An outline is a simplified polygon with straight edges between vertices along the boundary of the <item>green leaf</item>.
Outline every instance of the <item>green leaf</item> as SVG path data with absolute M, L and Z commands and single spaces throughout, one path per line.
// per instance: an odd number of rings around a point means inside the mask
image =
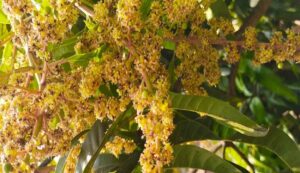
M 163 42 L 163 47 L 166 49 L 171 50 L 175 50 L 176 46 L 176 43 L 172 41 L 166 40 Z
M 4 164 L 3 169 L 3 171 L 4 173 L 8 173 L 13 171 L 13 168 L 11 164 L 8 163 Z
M 91 59 L 95 57 L 99 57 L 99 58 L 101 57 L 103 52 L 105 51 L 107 47 L 106 45 L 102 45 L 102 46 L 94 51 L 88 53 L 78 54 L 72 56 L 67 58 L 67 60 L 69 63 L 81 66 L 86 67 Z
M 107 173 L 115 171 L 117 173 L 128 173 L 132 171 L 138 163 L 140 152 L 136 150 L 136 151 L 128 155 L 124 154 L 122 154 L 117 158 L 111 154 L 107 154 L 107 153 L 99 155 L 96 160 L 93 167 L 93 171 L 96 173 Z
M 119 165 L 119 161 L 118 160 L 114 155 L 106 153 L 102 154 L 100 154 L 97 158 L 94 164 L 94 165 L 93 169 L 95 173 L 108 173 L 116 170 Z
M 2 0 L 0 2 L 0 8 L 1 6 L 0 11 L 0 24 L 10 24 L 10 22 L 7 18 L 7 17 L 2 10 Z
M 172 90 L 173 89 L 176 81 L 175 66 L 175 57 L 172 57 L 172 58 L 169 64 L 168 69 L 169 79 L 171 86 Z
M 264 106 L 259 97 L 254 97 L 251 101 L 249 106 L 250 108 L 250 109 L 256 118 L 256 120 L 260 123 L 264 123 L 265 121 L 266 116 L 266 112 Z
M 243 78 L 239 75 L 240 76 L 236 77 L 235 82 L 237 89 L 242 92 L 245 96 L 250 97 L 252 94 L 248 89 L 245 83 L 244 82 Z
M 48 49 L 51 53 L 53 58 L 54 59 L 58 60 L 72 55 L 75 54 L 75 50 L 74 47 L 76 44 L 78 40 L 77 37 L 73 37 L 69 39 L 68 39 L 62 43 L 61 44 L 51 45 L 48 47 Z
M 78 140 L 84 135 L 91 130 L 90 129 L 86 130 L 85 130 L 76 135 L 71 141 L 71 148 L 69 152 L 63 156 L 61 156 L 56 166 L 56 168 L 55 173 L 63 173 L 65 168 L 66 161 L 69 155 L 72 151 L 74 146 L 75 146 L 80 143 L 79 142 Z
M 265 87 L 276 94 L 285 98 L 286 99 L 295 103 L 297 103 L 298 99 L 296 93 L 294 92 L 285 85 L 284 81 L 271 70 L 265 67 L 261 66 L 260 68 L 256 69 L 256 80 L 260 83 Z
M 119 127 L 122 121 L 128 117 L 133 115 L 135 111 L 134 110 L 130 105 L 128 109 L 120 115 L 118 117 L 111 125 L 108 130 L 104 132 L 103 126 L 99 120 L 96 121 L 91 130 L 87 135 L 87 136 L 82 146 L 82 147 L 77 164 L 76 169 L 76 173 L 90 173 L 97 158 L 100 152 L 105 145 L 105 144 L 114 134 Z
M 252 120 L 238 111 L 238 110 L 233 107 L 228 103 L 211 97 L 203 96 L 194 96 L 184 95 L 173 93 L 170 94 L 171 97 L 173 109 L 190 111 L 198 113 L 201 115 L 206 115 L 211 117 L 231 127 L 237 131 L 243 134 L 250 136 L 263 136 L 267 134 L 268 130 L 258 125 Z
M 273 127 L 272 127 L 267 135 L 263 137 L 251 137 L 240 134 L 237 134 L 230 138 L 230 140 L 247 143 L 257 145 L 265 148 L 271 151 L 277 155 L 283 161 L 295 172 L 300 172 L 300 160 L 294 158 L 298 158 L 300 155 L 300 150 L 296 143 L 285 133 L 281 130 L 277 128 Z
M 141 18 L 142 20 L 146 20 L 149 14 L 151 9 L 151 5 L 153 1 L 154 0 L 142 0 L 142 3 L 140 8 Z
M 129 155 L 124 155 L 126 154 L 121 155 L 119 161 L 120 159 L 120 163 L 116 172 L 119 173 L 125 173 L 132 172 L 137 164 L 138 164 L 141 152 L 137 150 Z
M 60 159 L 58 161 L 57 165 L 55 169 L 55 173 L 64 173 L 64 169 L 66 164 L 66 161 L 68 156 L 71 151 L 69 152 L 65 155 L 60 157 Z
M 241 171 L 231 164 L 225 160 L 224 160 L 218 156 L 204 149 L 191 145 L 177 145 L 175 146 L 174 147 L 174 158 L 171 164 L 167 169 L 178 168 L 190 168 L 207 170 L 212 171 L 216 173 L 222 173 L 226 172 L 231 173 L 241 173 Z
M 211 9 L 215 17 L 222 17 L 227 19 L 231 19 L 232 18 L 230 14 L 229 10 L 226 4 L 223 0 L 217 0 L 211 5 Z
M 180 121 L 180 122 L 176 124 L 175 128 L 171 136 L 170 135 L 170 140 L 173 144 L 177 144 L 186 142 L 190 141 L 210 139 L 217 140 L 219 139 L 209 128 L 202 124 L 196 121 L 195 121 L 187 119 L 186 120 Z
M 253 52 L 248 52 L 243 55 L 245 57 L 241 59 L 241 63 L 239 65 L 239 71 L 238 71 L 240 75 L 243 74 L 249 77 L 253 83 L 258 83 L 260 84 L 267 89 L 271 91 L 277 95 L 282 97 L 292 102 L 297 103 L 298 99 L 296 93 L 287 86 L 282 78 L 279 77 L 275 72 L 268 68 L 263 66 L 256 66 L 252 63 L 251 59 L 254 55 L 253 56 Z
M 83 136 L 90 131 L 90 129 L 86 129 L 88 130 L 85 130 L 76 135 L 71 141 L 71 146 L 75 146 L 75 145 L 79 144 L 79 139 Z
M 76 167 L 76 173 L 83 172 L 89 161 L 90 157 L 94 155 L 98 148 L 98 146 L 102 144 L 106 129 L 106 126 L 98 120 L 94 123 L 94 124 L 91 129 L 88 133 L 83 144 L 82 143 L 81 151 L 79 155 Z
M 14 63 L 12 58 L 13 50 L 13 44 L 10 42 L 6 44 L 4 49 L 3 52 L 2 59 L 0 67 L 0 71 L 2 72 L 9 73 L 13 70 L 13 63 Z
M 297 145 L 288 135 L 278 128 L 272 127 L 269 131 L 267 135 L 262 137 L 252 137 L 241 134 L 235 134 L 225 139 L 226 140 L 245 143 L 252 144 L 263 147 L 269 150 L 274 153 L 288 166 L 295 172 L 299 172 L 300 168 L 300 160 L 298 159 L 294 159 L 296 158 L 300 155 L 300 151 Z M 186 137 L 186 133 L 177 133 L 177 138 L 183 138 L 185 143 L 186 142 L 201 140 L 215 140 L 215 137 L 207 134 L 205 139 L 203 135 L 196 135 L 192 136 L 195 138 L 190 138 Z M 195 129 L 199 129 L 203 127 L 205 125 L 199 125 L 203 123 L 197 122 L 195 121 L 199 127 L 194 127 Z M 187 127 L 191 124 L 186 124 Z
M 247 167 L 250 168 L 250 164 L 249 166 L 247 163 L 236 150 L 231 147 L 227 146 L 228 147 L 224 148 L 223 152 L 224 154 L 224 158 L 222 159 L 225 159 L 230 162 L 232 163 L 230 164 L 236 164 L 235 166 L 238 168 L 236 165 L 238 165 L 243 168 L 246 169 Z M 241 170 L 240 167 L 239 169 Z

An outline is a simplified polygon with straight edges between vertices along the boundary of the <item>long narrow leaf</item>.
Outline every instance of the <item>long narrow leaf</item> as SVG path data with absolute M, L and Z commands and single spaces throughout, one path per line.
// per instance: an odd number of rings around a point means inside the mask
M 271 151 L 277 155 L 283 161 L 295 172 L 300 172 L 300 160 L 295 158 L 297 158 L 300 156 L 300 150 L 296 143 L 285 133 L 281 130 L 277 128 L 273 127 L 272 127 L 267 135 L 263 137 L 251 137 L 240 134 L 237 134 L 230 138 L 229 140 L 237 141 L 256 145 L 261 146 Z
M 105 144 L 113 135 L 122 121 L 122 120 L 128 116 L 130 116 L 134 113 L 134 109 L 130 106 L 127 110 L 120 115 L 118 117 L 112 124 L 108 130 L 104 133 L 104 132 L 97 135 L 93 135 L 94 133 L 94 129 L 93 129 L 89 132 L 86 140 L 82 147 L 83 151 L 82 150 L 83 154 L 80 154 L 79 159 L 77 164 L 76 173 L 90 173 L 99 154 L 102 149 L 105 145 Z M 95 138 L 99 138 L 97 139 L 98 141 L 97 142 L 93 142 L 91 143 L 90 140 L 94 140 Z M 93 145 L 92 146 L 86 145 L 84 144 L 86 143 Z M 90 149 L 84 149 L 85 147 Z
M 108 153 L 102 154 L 100 154 L 97 158 L 94 164 L 93 169 L 94 173 L 107 173 L 111 172 L 122 173 L 127 173 L 132 171 L 138 163 L 139 157 L 141 152 L 138 150 L 136 150 L 136 151 L 128 155 L 129 154 L 122 154 L 117 158 L 111 154 L 106 154 Z
M 67 158 L 70 152 L 69 152 L 65 155 L 60 157 L 60 158 L 55 169 L 55 173 L 63 173 L 65 168 Z
M 268 130 L 262 127 L 261 127 L 252 120 L 246 116 L 241 113 L 233 107 L 227 103 L 223 101 L 211 97 L 201 96 L 194 96 L 184 95 L 173 93 L 171 93 L 172 105 L 173 109 L 180 110 L 184 110 L 189 111 L 196 112 L 202 115 L 206 115 L 211 117 L 231 127 L 237 131 L 243 134 L 250 136 L 264 136 L 267 134 Z
M 88 133 L 84 142 L 82 145 L 81 151 L 79 155 L 78 160 L 76 167 L 76 173 L 81 173 L 85 168 L 90 160 L 90 159 L 98 149 L 99 145 L 101 145 L 103 142 L 104 137 L 106 128 L 105 125 L 98 120 L 94 123 L 94 124 L 91 129 Z
M 93 168 L 95 173 L 108 173 L 116 170 L 119 165 L 119 161 L 114 155 L 105 153 L 106 154 L 100 154 L 97 158 L 94 164 L 94 166 Z
M 223 173 L 227 172 L 234 173 L 241 173 L 241 171 L 231 164 L 225 160 L 224 160 L 218 156 L 204 149 L 191 145 L 177 145 L 175 146 L 174 147 L 174 159 L 171 164 L 167 169 L 170 168 L 190 168 L 207 170 L 212 171 L 216 173 Z
M 170 135 L 170 140 L 173 144 L 177 144 L 186 142 L 190 141 L 210 139 L 218 140 L 219 138 L 207 127 L 198 122 L 190 120 L 183 120 L 176 124 L 175 128 L 171 136 Z
M 274 153 L 284 162 L 285 162 L 288 167 L 295 172 L 300 171 L 300 159 L 294 159 L 300 157 L 300 150 L 296 143 L 285 133 L 281 130 L 277 128 L 271 127 L 267 135 L 262 137 L 252 137 L 241 134 L 236 134 L 229 138 L 223 140 L 227 140 L 252 144 L 263 147 L 269 150 Z M 205 135 L 200 134 L 202 127 L 206 134 L 209 129 L 204 125 L 202 123 L 191 120 L 188 121 L 184 120 L 175 125 L 178 130 L 175 129 L 173 133 L 175 132 L 177 133 L 171 135 L 177 135 L 171 138 L 171 142 L 177 142 L 176 144 L 183 142 L 187 142 L 201 140 L 214 140 L 216 139 L 214 135 Z M 188 126 L 198 126 L 193 128 L 197 129 L 196 130 L 193 135 L 188 133 L 194 133 L 189 130 Z M 180 133 L 177 132 L 176 131 L 184 129 L 184 127 L 188 129 Z

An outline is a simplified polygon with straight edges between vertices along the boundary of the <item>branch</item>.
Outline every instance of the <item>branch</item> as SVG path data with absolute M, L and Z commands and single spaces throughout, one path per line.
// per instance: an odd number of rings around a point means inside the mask
M 13 73 L 41 73 L 41 70 L 31 66 L 32 67 L 21 67 L 17 69 L 14 69 Z
M 55 61 L 48 64 L 49 69 L 50 68 L 54 68 L 55 67 L 69 62 L 69 60 L 67 59 L 62 59 Z
M 17 89 L 30 94 L 37 95 L 41 93 L 39 91 L 31 90 L 27 88 L 18 86 L 8 85 L 4 85 L 7 87 L 15 90 L 16 89 Z
M 260 0 L 256 7 L 254 8 L 252 13 L 248 16 L 243 24 L 240 28 L 236 33 L 236 34 L 239 38 L 243 34 L 247 27 L 252 26 L 254 27 L 262 16 L 265 14 L 272 2 L 272 0 Z
M 34 68 L 38 68 L 38 67 L 33 57 L 32 58 L 32 54 L 29 52 L 28 45 L 27 47 L 26 45 L 25 50 L 29 63 L 29 65 Z M 35 73 L 35 76 L 38 83 L 39 89 L 40 90 L 42 89 L 41 82 L 41 75 L 37 73 Z
M 244 48 L 242 47 L 246 44 L 245 43 L 243 40 L 235 41 L 228 40 L 224 39 L 210 39 L 212 40 L 208 40 L 209 44 L 216 46 L 219 46 L 224 47 L 224 46 L 233 44 L 237 46 L 237 47 Z M 183 35 L 180 35 L 171 40 L 172 41 L 176 43 L 178 43 L 182 41 L 186 41 L 191 44 L 194 45 L 199 45 L 197 44 L 201 43 L 201 38 L 200 38 L 196 36 L 189 36 L 187 37 Z M 263 47 L 277 49 L 281 49 L 285 47 L 285 45 L 281 44 L 272 45 L 269 43 L 264 42 L 260 42 L 256 44 L 257 49 L 258 48 Z M 300 51 L 300 47 L 298 47 L 297 46 L 296 51 Z
M 45 86 L 46 82 L 47 71 L 48 73 L 47 63 L 48 62 L 44 61 L 43 69 L 43 73 L 42 74 L 40 83 L 41 87 L 42 90 Z

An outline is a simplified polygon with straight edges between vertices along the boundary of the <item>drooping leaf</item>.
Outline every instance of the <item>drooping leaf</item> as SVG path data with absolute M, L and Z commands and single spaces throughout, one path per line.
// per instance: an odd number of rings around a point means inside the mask
M 119 161 L 118 160 L 114 155 L 106 153 L 102 154 L 100 154 L 97 158 L 94 164 L 94 165 L 93 169 L 95 173 L 108 173 L 116 170 L 119 165 Z
M 104 134 L 105 136 L 106 127 L 102 122 L 101 124 L 100 120 L 97 120 L 94 124 L 91 129 L 88 133 L 83 144 L 82 143 L 81 151 L 79 155 L 76 167 L 76 173 L 80 173 L 83 172 L 83 171 L 87 165 L 91 156 L 97 151 L 98 147 L 103 142 Z
M 125 173 L 132 172 L 137 164 L 138 164 L 141 152 L 137 150 L 135 151 L 129 155 L 124 155 L 124 154 L 120 156 L 120 163 L 117 170 L 117 173 Z
M 38 168 L 47 167 L 49 163 L 50 164 L 52 162 L 55 157 L 54 156 L 50 156 L 52 157 L 49 157 L 44 160 L 39 164 Z
M 57 164 L 55 169 L 55 173 L 64 173 L 64 170 L 66 163 L 67 158 L 70 152 L 69 152 L 65 155 L 60 157 Z
M 55 173 L 62 173 L 66 172 L 64 171 L 66 163 L 66 161 L 69 155 L 73 150 L 74 149 L 73 147 L 77 145 L 78 143 L 79 145 L 79 141 L 78 140 L 88 132 L 91 130 L 89 129 L 87 130 L 85 130 L 76 135 L 71 141 L 71 148 L 69 152 L 68 152 L 64 155 L 60 157 L 58 162 L 56 166 Z
M 237 134 L 230 138 L 230 140 L 247 143 L 257 145 L 265 148 L 271 151 L 277 155 L 283 161 L 295 172 L 300 172 L 300 160 L 298 159 L 294 159 L 300 156 L 300 150 L 296 143 L 285 133 L 281 130 L 277 128 L 273 127 L 272 127 L 267 135 L 263 137 L 254 137 L 246 136 L 241 134 Z
M 263 104 L 259 97 L 254 97 L 251 101 L 249 106 L 252 112 L 255 116 L 257 121 L 260 123 L 264 123 L 266 115 L 266 112 Z
M 71 146 L 74 146 L 78 144 L 80 142 L 78 140 L 83 136 L 90 131 L 89 129 L 87 130 L 85 130 L 81 132 L 77 135 L 71 140 Z
M 190 120 L 188 119 L 186 120 L 181 121 L 177 124 L 176 124 L 175 128 L 171 136 L 170 135 L 170 140 L 173 144 L 177 144 L 185 142 L 199 140 L 212 139 L 216 140 L 219 139 L 209 128 L 202 124 L 196 121 Z
M 173 109 L 190 111 L 198 113 L 204 116 L 205 115 L 209 116 L 231 127 L 237 131 L 243 134 L 251 136 L 263 136 L 267 134 L 268 130 L 262 127 L 261 127 L 252 120 L 238 111 L 228 103 L 211 97 L 203 96 L 196 96 L 184 95 L 173 93 L 171 93 L 172 107 Z
M 172 162 L 168 168 L 166 169 L 177 168 L 187 168 L 200 169 L 212 171 L 216 173 L 222 173 L 226 172 L 235 173 L 241 173 L 241 171 L 231 164 L 225 160 L 224 160 L 218 156 L 204 149 L 191 145 L 178 145 L 174 146 L 174 158 Z
M 100 121 L 97 121 L 88 134 L 82 146 L 82 150 L 80 153 L 76 168 L 76 173 L 90 173 L 99 154 L 102 149 L 105 145 L 105 144 L 114 134 L 118 128 L 123 119 L 125 119 L 129 116 L 133 116 L 131 115 L 134 114 L 134 110 L 130 105 L 129 108 L 124 112 L 120 115 L 118 117 L 110 126 L 108 130 L 104 133 L 103 127 L 100 127 L 101 123 Z
M 252 94 L 248 89 L 245 83 L 244 82 L 243 78 L 241 76 L 237 76 L 239 77 L 236 77 L 235 82 L 237 89 L 242 92 L 245 96 L 249 96 L 248 97 L 252 95 Z
M 111 154 L 106 153 L 104 154 L 100 154 L 97 158 L 95 162 L 93 167 L 93 171 L 96 173 L 107 173 L 115 171 L 115 172 L 120 173 L 127 173 L 132 171 L 138 163 L 140 152 L 137 150 L 132 153 L 128 155 L 126 154 L 122 154 L 117 158 Z
M 250 166 L 251 165 L 248 165 L 246 161 L 245 161 L 238 152 L 231 147 L 228 147 L 224 148 L 224 159 L 225 159 L 231 163 L 231 164 L 235 164 L 236 167 L 241 170 L 241 169 L 236 166 L 237 165 L 238 165 L 242 168 L 246 169 L 247 167 L 249 170 Z
M 296 158 L 300 155 L 300 151 L 298 146 L 297 145 L 288 135 L 278 128 L 272 127 L 269 131 L 267 135 L 262 137 L 254 137 L 248 136 L 241 134 L 235 134 L 232 136 L 225 139 L 223 140 L 227 140 L 245 143 L 252 144 L 263 147 L 269 150 L 274 153 L 288 166 L 295 172 L 300 169 L 300 160 L 298 159 L 293 159 Z M 193 135 L 194 138 L 190 138 L 190 136 L 185 133 L 176 133 L 177 135 L 176 137 L 182 140 L 182 142 L 186 142 L 202 140 L 215 140 L 215 137 L 211 135 Z M 195 129 L 199 129 L 203 128 L 203 124 L 195 121 L 194 125 L 198 125 L 200 127 L 194 127 Z M 177 128 L 181 128 L 179 123 Z M 184 125 L 189 127 L 189 124 Z M 206 129 L 207 131 L 210 129 Z M 193 120 L 188 120 L 191 121 Z

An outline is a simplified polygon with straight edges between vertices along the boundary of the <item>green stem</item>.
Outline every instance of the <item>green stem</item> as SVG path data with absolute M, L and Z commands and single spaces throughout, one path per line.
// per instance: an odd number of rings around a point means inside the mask
M 95 15 L 94 11 L 87 6 L 83 4 L 77 3 L 75 3 L 75 6 L 81 11 L 88 16 L 92 17 L 92 19 Z
M 34 68 L 37 68 L 37 65 L 33 57 L 32 56 L 32 55 L 29 51 L 28 47 L 26 45 L 25 49 L 26 53 L 29 63 L 30 66 Z M 41 75 L 37 73 L 35 73 L 35 77 L 37 81 L 39 88 L 40 91 L 42 89 L 41 82 Z

